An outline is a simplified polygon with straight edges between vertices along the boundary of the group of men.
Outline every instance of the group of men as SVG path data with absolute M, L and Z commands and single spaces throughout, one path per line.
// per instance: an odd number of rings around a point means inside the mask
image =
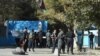
M 51 33 L 50 34 L 50 30 L 47 30 L 46 34 L 45 34 L 47 42 L 46 40 L 46 46 L 49 48 L 53 47 L 52 48 L 52 53 L 54 53 L 56 46 L 58 48 L 58 52 L 61 53 L 61 48 L 64 54 L 65 52 L 65 44 L 67 44 L 67 53 L 69 53 L 69 48 L 71 48 L 71 52 L 73 55 L 73 44 L 74 38 L 73 40 L 74 36 L 74 32 L 73 31 L 69 29 L 67 33 L 68 34 L 64 34 L 63 30 L 61 29 L 60 28 L 58 33 L 57 34 L 57 30 L 55 30 Z M 34 31 L 34 29 L 32 29 L 29 33 L 27 28 L 25 28 L 25 30 L 23 33 L 23 38 L 21 33 L 20 32 L 21 36 L 21 39 L 18 35 L 17 37 L 18 34 L 14 33 L 16 34 L 15 39 L 18 47 L 24 48 L 23 49 L 25 53 L 27 52 L 27 48 L 29 47 L 29 51 L 31 51 L 31 47 L 34 52 L 34 49 L 35 45 L 39 45 L 39 47 L 42 47 L 43 43 L 44 45 L 43 40 L 43 35 L 42 31 L 39 31 L 37 35 Z
M 46 34 L 47 41 L 47 45 L 50 49 L 50 37 L 52 40 L 52 53 L 54 53 L 56 46 L 58 49 L 58 56 L 60 56 L 61 51 L 61 49 L 64 54 L 65 52 L 65 47 L 67 44 L 67 49 L 66 47 L 68 55 L 69 53 L 69 49 L 72 55 L 73 53 L 74 55 L 73 51 L 74 39 L 75 35 L 73 30 L 72 29 L 68 29 L 68 30 L 65 34 L 64 31 L 61 29 L 59 29 L 58 35 L 56 30 L 55 29 L 52 33 L 52 35 L 49 30 L 48 30 Z M 83 35 L 84 35 L 83 31 L 79 31 L 75 33 L 77 33 L 77 39 L 78 37 L 77 43 L 78 49 L 81 53 L 82 50 L 83 40 Z M 90 43 L 89 41 L 90 45 L 90 48 L 94 49 L 93 48 L 93 41 L 94 35 L 91 31 L 88 36 L 89 36 Z
M 74 31 L 70 29 L 68 29 L 68 33 L 67 31 L 66 35 L 62 29 L 59 29 L 59 31 L 57 35 L 57 30 L 54 30 L 52 33 L 52 35 L 48 29 L 48 32 L 46 34 L 47 41 L 47 45 L 50 49 L 50 37 L 52 40 L 52 53 L 54 53 L 56 46 L 58 49 L 58 55 L 60 56 L 61 51 L 61 49 L 64 54 L 65 52 L 65 47 L 67 43 L 67 52 L 69 55 L 69 49 L 71 52 L 71 54 L 75 54 L 73 52 L 73 45 L 75 34 L 74 36 Z
M 42 39 L 43 35 L 43 34 L 41 30 L 37 33 L 33 31 L 35 30 L 33 29 L 30 31 L 29 32 L 27 28 L 24 29 L 26 30 L 19 32 L 18 30 L 14 31 L 11 31 L 13 37 L 15 37 L 15 39 L 17 47 L 21 47 L 19 48 L 23 49 L 24 54 L 28 52 L 27 51 L 28 47 L 30 52 L 32 48 L 33 52 L 34 52 L 34 50 L 35 46 L 39 47 L 43 47 L 42 43 L 43 45 L 43 37 Z
M 74 55 L 73 51 L 73 47 L 74 43 L 73 45 L 75 35 L 73 30 L 72 29 L 68 29 L 68 30 L 65 34 L 64 31 L 61 29 L 60 28 L 58 33 L 57 34 L 57 30 L 54 29 L 52 33 L 51 34 L 50 30 L 47 30 L 46 35 L 45 33 L 46 39 L 46 46 L 49 48 L 53 47 L 52 48 L 52 53 L 54 53 L 56 47 L 57 49 L 58 47 L 58 55 L 60 56 L 61 51 L 61 49 L 64 54 L 65 52 L 65 47 L 67 44 L 67 51 L 68 55 L 70 50 L 72 55 L 73 53 Z M 26 27 L 25 30 L 23 34 L 23 37 L 21 38 L 17 38 L 15 39 L 18 46 L 22 48 L 23 48 L 25 54 L 27 52 L 27 48 L 29 47 L 29 51 L 31 51 L 31 47 L 34 52 L 34 49 L 35 45 L 38 45 L 38 43 L 41 48 L 44 43 L 43 42 L 43 35 L 42 31 L 39 31 L 38 34 L 35 33 L 33 28 L 30 33 L 29 31 L 28 33 L 28 29 Z M 89 36 L 90 38 L 90 45 L 91 43 L 90 47 L 93 48 L 93 38 L 94 36 L 92 32 Z M 78 44 L 79 44 L 79 48 L 81 51 L 82 47 L 82 45 L 81 41 L 82 43 L 82 38 L 80 37 L 80 39 L 81 39 Z M 80 33 L 79 35 L 80 36 Z

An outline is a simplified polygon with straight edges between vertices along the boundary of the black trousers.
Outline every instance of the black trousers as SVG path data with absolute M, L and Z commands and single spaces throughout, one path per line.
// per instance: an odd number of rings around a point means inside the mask
M 39 42 L 39 39 L 37 37 L 36 42 L 36 47 L 39 47 L 39 44 L 38 46 Z
M 94 40 L 90 41 L 90 48 L 93 49 L 93 41 Z
M 44 44 L 43 43 L 43 39 L 41 40 L 39 40 L 40 46 L 39 44 L 39 48 L 42 48 Z
M 65 53 L 65 43 L 64 41 L 61 47 L 63 53 Z
M 24 52 L 27 52 L 28 44 L 28 40 L 27 40 L 24 45 Z
M 34 51 L 35 45 L 35 41 L 33 41 L 32 46 L 33 51 Z
M 46 39 L 44 38 L 42 42 L 43 42 L 43 48 L 47 47 L 46 46 Z
M 71 52 L 73 55 L 73 45 L 74 39 L 71 39 L 67 40 L 67 53 L 69 53 L 69 48 Z
M 16 44 L 19 48 L 20 46 L 20 38 L 15 38 Z

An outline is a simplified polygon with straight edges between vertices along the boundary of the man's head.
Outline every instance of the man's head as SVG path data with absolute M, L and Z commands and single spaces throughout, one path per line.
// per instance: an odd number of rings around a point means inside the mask
M 93 32 L 90 32 L 90 34 L 93 34 Z
M 59 29 L 59 31 L 62 31 L 62 29 Z
M 24 32 L 28 31 L 27 27 L 25 27 L 24 31 L 26 31 Z
M 34 29 L 32 29 L 32 32 L 34 32 Z
M 25 27 L 25 30 L 27 30 L 27 27 Z

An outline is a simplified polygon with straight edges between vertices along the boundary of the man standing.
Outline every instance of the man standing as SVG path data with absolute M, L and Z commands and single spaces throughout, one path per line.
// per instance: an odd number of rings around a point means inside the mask
M 51 37 L 50 39 L 51 35 L 49 29 L 46 34 L 47 46 L 49 49 L 50 47 L 50 43 Z
M 60 56 L 61 48 L 63 52 L 64 54 L 65 52 L 64 44 L 64 40 L 63 37 L 64 39 L 64 34 L 62 30 L 63 29 L 59 29 L 59 32 L 57 38 L 58 36 L 58 56 Z
M 25 28 L 24 37 L 23 43 L 24 45 L 24 52 L 27 52 L 28 45 L 28 41 L 29 35 L 27 28 Z
M 73 51 L 73 46 L 74 38 L 75 36 L 73 31 L 69 29 L 68 28 L 67 37 L 67 52 L 69 55 L 69 48 L 72 48 L 70 50 L 72 55 L 73 53 L 74 55 Z
M 29 50 L 30 52 L 31 50 L 30 51 L 31 47 L 34 53 L 35 41 L 35 35 L 34 30 L 33 28 L 29 35 Z
M 43 33 L 41 29 L 38 33 L 39 41 L 39 47 L 42 48 L 43 46 Z
M 91 31 L 89 36 L 90 42 L 90 48 L 93 49 L 93 41 L 94 35 Z
M 38 32 L 35 32 L 35 36 L 36 44 L 35 42 L 36 47 L 39 47 L 39 41 Z
M 79 51 L 81 52 L 82 50 L 83 38 L 83 32 L 84 31 L 80 30 L 75 31 L 77 32 L 77 36 L 78 40 L 77 42 Z
M 57 42 L 56 31 L 57 30 L 54 30 L 51 37 L 52 39 L 52 53 L 54 53 L 56 46 Z

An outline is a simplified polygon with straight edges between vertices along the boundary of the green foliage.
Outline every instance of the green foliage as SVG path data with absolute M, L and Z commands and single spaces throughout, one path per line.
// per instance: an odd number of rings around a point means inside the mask
M 0 0 L 0 15 L 1 15 L 3 19 L 7 20 L 8 19 L 21 19 L 25 20 L 23 19 L 35 18 L 35 13 L 36 15 L 35 11 L 36 13 L 36 7 L 35 2 L 36 4 L 35 0 Z
M 25 18 L 23 19 L 35 18 L 37 17 L 42 20 L 48 20 L 51 24 L 55 24 L 55 20 L 57 20 L 67 25 L 77 26 L 75 27 L 80 28 L 84 28 L 93 24 L 97 26 L 100 26 L 99 21 L 100 21 L 99 17 L 100 19 L 100 6 L 99 8 L 100 4 L 100 1 L 98 0 L 44 0 L 45 5 L 46 9 L 47 10 L 41 10 L 38 6 L 38 5 L 35 0 L 22 0 L 24 1 L 20 0 L 0 0 L 0 16 L 2 16 L 3 20 L 5 20 L 9 18 L 21 19 Z
M 79 28 L 83 28 L 82 29 L 87 27 L 93 24 L 98 25 L 100 24 L 98 23 L 100 20 L 99 21 L 100 7 L 99 9 L 100 1 L 98 0 L 44 0 L 46 5 L 47 10 L 45 11 L 48 13 L 44 13 L 41 15 L 45 18 L 49 18 L 47 17 L 51 18 L 49 19 L 53 18 L 63 22 L 67 24 L 68 25 L 69 24 L 75 26 Z

